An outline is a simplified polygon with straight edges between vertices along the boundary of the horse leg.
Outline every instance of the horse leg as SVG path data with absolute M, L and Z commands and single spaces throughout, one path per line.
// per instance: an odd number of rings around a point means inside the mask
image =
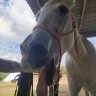
M 69 81 L 68 85 L 69 87 L 69 93 L 70 95 L 68 96 L 78 96 L 79 93 L 81 89 L 81 86 L 78 86 L 72 82 Z

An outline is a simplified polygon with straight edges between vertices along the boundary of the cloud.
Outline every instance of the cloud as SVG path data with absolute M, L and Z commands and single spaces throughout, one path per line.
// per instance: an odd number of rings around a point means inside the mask
M 3 58 L 11 60 L 15 60 L 20 62 L 22 56 L 21 55 L 19 44 L 15 42 L 6 40 L 7 39 L 0 39 L 0 58 Z
M 21 57 L 21 55 L 13 54 L 6 54 L 8 55 L 3 55 L 2 58 L 9 60 L 16 60 L 14 61 L 20 62 L 21 60 L 22 55 Z
M 8 37 L 12 39 L 9 40 L 15 40 L 13 41 L 19 42 L 21 43 L 26 37 L 28 35 L 31 33 L 33 28 L 36 24 L 35 17 L 32 12 L 30 8 L 25 0 L 8 0 L 7 2 L 6 0 L 7 4 L 6 6 L 2 4 L 0 5 L 0 10 L 1 8 L 0 15 L 0 27 L 1 25 L 0 30 L 0 35 L 5 36 L 7 39 Z M 6 2 L 3 0 L 2 1 L 2 3 Z M 3 9 L 5 10 L 2 10 Z
M 21 59 L 21 54 L 19 45 L 27 36 L 28 35 L 32 32 L 33 27 L 36 25 L 35 17 L 27 3 L 26 0 L 0 0 L 0 57 L 3 58 L 10 59 L 14 59 L 18 61 L 22 60 Z
M 0 3 L 3 3 L 4 1 L 5 0 L 0 0 Z
M 18 61 L 20 61 L 22 56 L 21 56 L 19 44 L 31 33 L 33 28 L 36 24 L 35 17 L 27 3 L 26 0 L 0 0 L 0 57 L 8 59 L 12 59 Z M 91 38 L 93 39 L 87 39 L 90 40 L 96 47 L 96 38 Z M 62 57 L 62 61 L 61 64 L 64 65 L 64 61 L 65 55 Z
M 11 22 L 7 19 L 3 18 L 5 17 L 0 17 L 0 35 L 8 37 L 13 37 L 17 34 L 16 33 L 11 31 L 12 22 Z

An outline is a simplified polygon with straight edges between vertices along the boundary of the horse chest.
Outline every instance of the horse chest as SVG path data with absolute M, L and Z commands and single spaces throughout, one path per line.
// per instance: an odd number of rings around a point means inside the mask
M 69 58 L 71 57 L 67 55 L 65 62 L 67 73 L 67 74 L 69 77 L 69 79 L 73 81 L 78 83 L 78 85 L 83 85 L 89 87 L 87 86 L 91 86 L 95 84 L 96 82 L 95 80 L 94 82 L 94 78 L 96 78 L 96 75 L 92 73 L 96 73 L 95 67 L 96 69 L 96 63 L 92 61 L 95 61 L 93 60 L 87 59 L 87 57 L 82 59 L 83 60 L 79 59 L 72 60 L 72 58 Z

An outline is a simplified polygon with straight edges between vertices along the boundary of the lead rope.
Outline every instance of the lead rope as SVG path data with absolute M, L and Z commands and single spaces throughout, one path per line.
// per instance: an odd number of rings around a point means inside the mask
M 73 17 L 72 15 L 72 17 L 73 23 L 72 21 L 73 25 L 73 28 L 72 33 L 74 30 L 74 40 L 75 46 L 76 56 L 78 56 L 78 51 L 77 40 L 76 29 L 75 31 L 76 27 L 76 23 Z M 57 73 L 58 75 L 57 82 L 59 82 L 59 77 L 60 69 L 61 57 L 62 59 L 61 48 L 60 39 L 58 39 L 58 42 L 60 46 L 60 56 L 59 63 L 57 67 Z M 62 36 L 70 34 L 72 32 L 68 32 L 70 33 L 64 34 Z
M 17 95 L 18 84 L 17 83 L 15 91 L 14 96 L 18 96 Z
M 36 2 L 40 10 L 42 8 L 40 4 L 39 0 L 36 0 Z
M 74 32 L 74 39 L 75 47 L 74 45 L 75 49 L 76 56 L 78 56 L 78 47 L 77 40 L 76 27 L 76 23 L 72 15 L 73 24 Z
M 58 96 L 59 90 L 58 92 L 59 87 L 58 89 L 59 85 L 60 78 L 59 74 L 60 76 L 60 66 L 62 54 L 61 53 L 61 47 L 60 40 L 58 38 L 58 42 L 60 46 L 60 52 L 59 63 L 58 63 L 56 71 L 57 71 L 56 74 L 56 79 L 54 87 L 54 96 Z
M 83 5 L 84 3 L 82 13 L 80 20 L 79 31 L 80 33 L 80 29 L 81 29 L 84 16 L 87 4 L 87 1 L 89 0 L 83 0 Z
M 19 85 L 19 78 L 20 78 L 20 74 L 15 77 L 14 80 L 17 80 L 16 89 L 15 90 L 14 96 L 17 96 L 18 86 Z M 18 79 L 15 78 L 18 77 Z M 19 77 L 18 77 L 19 76 Z

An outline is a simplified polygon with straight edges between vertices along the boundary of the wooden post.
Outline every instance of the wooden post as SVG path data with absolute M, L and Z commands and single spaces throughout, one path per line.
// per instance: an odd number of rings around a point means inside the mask
M 15 96 L 30 96 L 30 92 L 31 86 L 32 84 L 32 96 L 33 96 L 33 73 L 24 73 L 24 72 L 21 67 L 20 63 L 17 62 L 12 60 L 8 60 L 0 58 L 0 72 L 11 73 L 18 72 L 22 72 L 18 82 L 18 90 L 19 91 L 15 92 Z
M 0 72 L 12 73 L 17 72 L 23 72 L 22 68 L 21 67 L 20 63 L 16 62 L 17 61 L 8 60 L 0 58 Z
M 49 89 L 49 96 L 54 96 L 54 86 L 50 86 Z

